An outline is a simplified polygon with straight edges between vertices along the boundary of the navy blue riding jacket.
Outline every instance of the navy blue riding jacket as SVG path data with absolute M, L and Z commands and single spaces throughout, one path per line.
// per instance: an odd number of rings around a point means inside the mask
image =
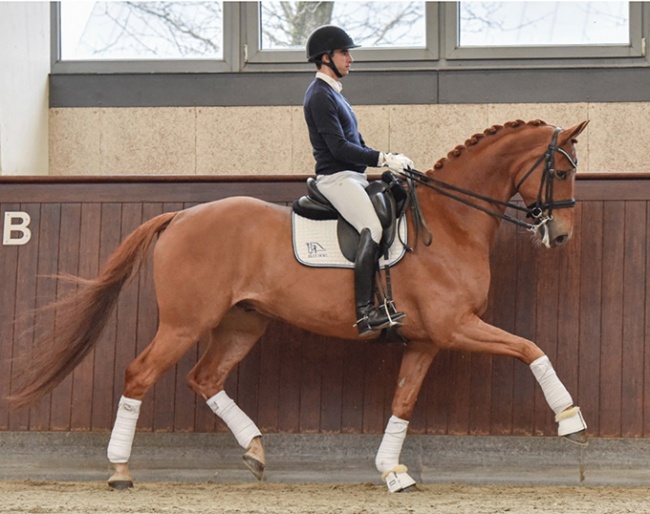
M 315 168 L 316 174 L 329 175 L 340 171 L 349 170 L 363 173 L 368 166 L 377 166 L 380 152 L 366 146 L 358 129 L 357 119 L 351 107 L 344 97 L 322 79 L 316 77 L 306 91 L 303 106 L 305 119 L 308 126 L 310 139 L 316 164 Z

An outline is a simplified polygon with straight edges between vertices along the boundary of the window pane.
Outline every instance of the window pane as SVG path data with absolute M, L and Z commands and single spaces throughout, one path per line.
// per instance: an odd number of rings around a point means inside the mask
M 223 59 L 223 2 L 133 2 L 111 1 L 107 2 L 65 1 L 60 3 L 61 55 L 62 60 L 83 60 L 180 59 L 184 58 L 199 59 Z
M 426 47 L 425 20 L 425 2 L 298 2 L 262 1 L 260 14 L 261 26 L 261 49 L 266 50 L 291 49 L 303 49 L 310 33 L 319 26 L 329 24 L 337 25 L 345 29 L 357 44 L 367 47 L 384 47 L 388 48 L 401 47 Z
M 626 45 L 630 44 L 629 17 L 629 2 L 613 1 L 601 2 L 481 2 L 466 1 L 459 3 L 459 43 L 461 47 L 476 46 L 589 45 L 605 45 L 609 44 Z

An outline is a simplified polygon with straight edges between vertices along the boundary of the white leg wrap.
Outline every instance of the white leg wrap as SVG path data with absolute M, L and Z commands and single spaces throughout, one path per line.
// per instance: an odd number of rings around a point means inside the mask
M 550 407 L 556 415 L 573 405 L 573 400 L 565 387 L 558 378 L 546 354 L 530 364 L 530 368 L 541 387 L 548 403 Z
M 262 435 L 255 423 L 248 417 L 224 391 L 221 391 L 206 401 L 211 410 L 224 421 L 235 437 L 240 445 L 246 450 L 254 438 Z
M 403 443 L 406 436 L 409 422 L 392 415 L 386 427 L 384 435 L 377 453 L 375 462 L 377 470 L 382 474 L 395 468 L 399 463 L 399 459 Z
M 107 451 L 108 460 L 112 463 L 127 463 L 130 457 L 136 426 L 140 412 L 140 408 L 142 401 L 128 398 L 122 396 L 119 402 L 116 418 Z

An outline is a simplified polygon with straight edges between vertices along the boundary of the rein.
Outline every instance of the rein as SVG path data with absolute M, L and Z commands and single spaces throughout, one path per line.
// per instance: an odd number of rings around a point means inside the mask
M 422 236 L 423 242 L 426 246 L 430 246 L 432 239 L 432 234 L 424 219 L 416 192 L 417 184 L 427 187 L 442 195 L 452 199 L 497 218 L 513 223 L 535 233 L 552 219 L 552 209 L 571 208 L 575 206 L 575 198 L 553 202 L 553 187 L 555 178 L 565 179 L 567 172 L 555 170 L 555 153 L 559 152 L 566 157 L 573 169 L 577 169 L 577 162 L 563 149 L 557 146 L 557 138 L 562 129 L 558 126 L 554 131 L 551 141 L 545 153 L 540 156 L 515 187 L 517 191 L 539 165 L 544 161 L 544 169 L 537 198 L 533 204 L 523 207 L 512 202 L 505 202 L 471 191 L 461 188 L 429 176 L 422 172 L 414 169 L 408 169 L 398 173 L 404 176 L 412 193 L 409 197 L 416 231 L 416 239 L 421 226 L 428 236 Z M 479 200 L 494 205 L 512 209 L 526 213 L 526 217 L 534 219 L 532 223 L 520 219 L 505 213 L 497 212 L 472 201 L 472 199 Z

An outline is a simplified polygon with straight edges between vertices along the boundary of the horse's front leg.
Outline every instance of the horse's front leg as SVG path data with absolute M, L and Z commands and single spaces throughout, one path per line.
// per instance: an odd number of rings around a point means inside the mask
M 468 322 L 461 325 L 457 328 L 448 344 L 449 348 L 469 351 L 513 356 L 528 365 L 540 386 L 543 392 L 548 404 L 555 414 L 555 419 L 558 424 L 558 435 L 565 437 L 575 443 L 583 445 L 587 444 L 586 430 L 587 426 L 579 408 L 574 405 L 572 397 L 557 375 L 548 357 L 533 342 L 500 329 L 484 322 L 479 317 L 472 317 Z
M 392 415 L 387 424 L 380 446 L 376 455 L 375 464 L 390 492 L 406 492 L 416 484 L 413 478 L 407 473 L 408 469 L 399 462 L 402 446 L 406 436 L 409 422 L 414 409 L 421 386 L 437 350 L 432 344 L 412 342 L 408 347 L 402 359 L 396 391 L 393 398 L 392 407 Z

